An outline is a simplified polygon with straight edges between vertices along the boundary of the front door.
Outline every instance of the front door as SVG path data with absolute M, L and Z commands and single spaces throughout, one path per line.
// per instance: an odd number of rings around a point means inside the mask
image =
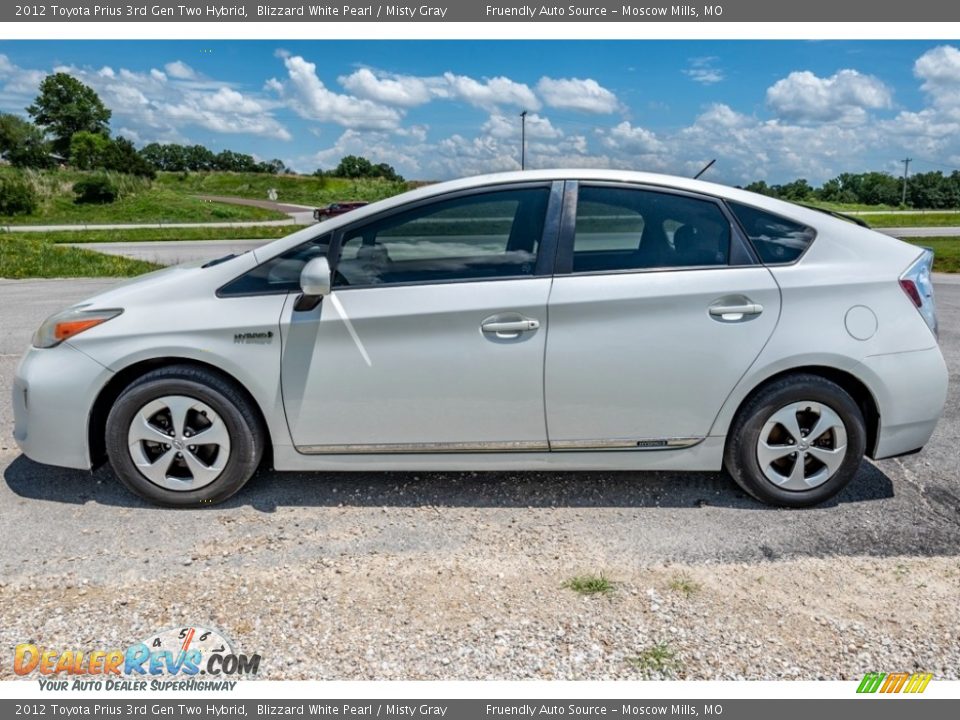
M 555 279 L 549 303 L 550 328 L 545 369 L 546 411 L 551 449 L 658 449 L 691 445 L 706 436 L 723 403 L 769 339 L 779 317 L 780 291 L 768 269 L 753 262 L 720 204 L 711 199 L 681 193 L 617 186 L 580 186 L 574 227 L 558 251 L 569 265 Z
M 547 448 L 542 379 L 553 242 L 543 243 L 546 218 L 559 213 L 559 189 L 547 184 L 513 186 L 437 199 L 349 227 L 333 242 L 334 287 L 314 311 L 285 310 L 282 392 L 294 445 L 303 453 L 440 452 L 542 450 Z

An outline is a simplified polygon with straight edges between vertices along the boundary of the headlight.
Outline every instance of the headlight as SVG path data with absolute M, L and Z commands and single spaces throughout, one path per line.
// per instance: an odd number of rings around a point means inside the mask
M 120 315 L 123 309 L 109 309 L 89 310 L 82 306 L 69 309 L 51 316 L 45 320 L 34 335 L 32 342 L 33 346 L 39 348 L 48 348 L 53 347 L 74 336 Z

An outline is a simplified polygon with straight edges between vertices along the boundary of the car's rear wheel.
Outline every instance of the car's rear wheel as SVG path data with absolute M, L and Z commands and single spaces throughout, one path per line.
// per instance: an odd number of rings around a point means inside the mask
M 161 505 L 187 507 L 212 504 L 225 500 L 237 492 L 256 470 L 263 453 L 266 434 L 258 415 L 244 396 L 234 385 L 214 372 L 195 366 L 179 365 L 154 370 L 141 377 L 123 391 L 109 413 L 106 424 L 106 448 L 111 465 L 123 483 L 141 497 Z
M 764 502 L 787 507 L 807 507 L 823 502 L 841 491 L 856 474 L 865 451 L 866 433 L 862 412 L 856 402 L 841 386 L 821 376 L 800 374 L 782 378 L 762 388 L 741 408 L 730 429 L 725 454 L 725 467 L 736 482 L 752 496 Z

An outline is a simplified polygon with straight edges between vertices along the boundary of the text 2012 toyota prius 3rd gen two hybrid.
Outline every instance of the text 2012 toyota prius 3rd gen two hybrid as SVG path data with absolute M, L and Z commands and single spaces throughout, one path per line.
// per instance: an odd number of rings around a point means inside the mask
M 810 506 L 834 495 L 854 476 L 863 455 L 884 458 L 918 451 L 929 439 L 944 405 L 948 375 L 937 341 L 930 252 L 820 212 L 719 185 L 651 174 L 573 170 L 494 175 L 434 185 L 358 209 L 236 257 L 166 269 L 117 286 L 44 321 L 19 367 L 13 388 L 16 440 L 27 456 L 41 463 L 89 469 L 106 456 L 129 489 L 158 504 L 185 506 L 221 501 L 237 492 L 267 456 L 277 470 L 727 470 L 748 493 L 783 506 Z

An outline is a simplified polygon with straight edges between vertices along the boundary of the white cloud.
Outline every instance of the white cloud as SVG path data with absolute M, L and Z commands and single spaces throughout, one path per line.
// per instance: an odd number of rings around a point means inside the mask
M 166 65 L 167 73 L 154 69 L 144 72 L 133 71 L 126 68 L 103 67 L 98 70 L 83 67 L 61 66 L 54 70 L 68 73 L 95 90 L 108 108 L 112 110 L 114 127 L 121 127 L 116 133 L 145 142 L 185 142 L 184 131 L 193 126 L 224 134 L 245 134 L 287 140 L 293 135 L 275 118 L 271 101 L 242 92 L 226 83 L 205 77 L 177 61 Z M 47 73 L 32 70 L 41 78 Z
M 889 88 L 878 78 L 850 69 L 843 69 L 829 77 L 821 78 L 809 71 L 797 71 L 778 81 L 767 90 L 767 104 L 779 117 L 790 120 L 830 122 L 839 121 L 850 123 L 863 122 L 867 116 L 866 110 L 888 108 L 892 103 L 892 94 Z
M 541 104 L 532 90 L 525 84 L 516 82 L 503 76 L 479 80 L 469 77 L 448 72 L 443 75 L 446 87 L 435 90 L 440 96 L 461 100 L 477 107 L 491 111 L 502 105 L 512 105 L 522 109 L 533 111 L 540 110 Z
M 336 93 L 327 88 L 316 73 L 316 65 L 299 56 L 287 56 L 282 58 L 288 73 L 288 79 L 285 83 L 275 79 L 268 81 L 267 86 L 278 92 L 296 112 L 305 118 L 321 122 L 331 122 L 348 128 L 363 129 L 387 129 L 396 127 L 400 124 L 403 114 L 396 109 L 369 100 Z
M 179 60 L 165 64 L 164 68 L 168 76 L 178 79 L 185 80 L 189 80 L 196 77 L 196 72 L 187 64 Z
M 915 61 L 914 68 L 914 74 L 924 81 L 921 87 L 925 92 L 929 93 L 935 105 L 945 108 L 955 108 L 960 107 L 960 50 L 952 46 L 940 46 L 926 52 Z
M 521 135 L 521 119 L 519 115 L 508 117 L 498 113 L 491 115 L 487 121 L 482 127 L 482 132 L 499 139 L 513 139 L 518 141 Z M 528 139 L 555 139 L 563 136 L 563 132 L 554 127 L 548 118 L 539 115 L 535 113 L 527 114 L 525 131 Z
M 655 133 L 642 127 L 633 127 L 629 121 L 623 121 L 608 131 L 601 131 L 602 142 L 605 147 L 630 153 L 648 154 L 664 152 L 665 145 L 658 139 Z
M 621 107 L 615 94 L 602 86 L 594 79 L 586 79 L 572 78 L 556 79 L 548 77 L 542 77 L 537 84 L 537 90 L 547 105 L 554 108 L 575 110 L 600 114 L 608 114 L 616 112 Z
M 724 80 L 725 76 L 722 70 L 716 67 L 715 64 L 718 58 L 714 56 L 698 57 L 689 59 L 689 67 L 682 72 L 694 81 L 706 85 L 718 83 Z
M 233 112 L 244 115 L 259 114 L 264 112 L 264 107 L 261 103 L 230 88 L 222 87 L 213 95 L 205 95 L 200 97 L 199 102 L 201 106 L 212 111 L 227 113 Z
M 23 68 L 15 64 L 5 54 L 0 54 L 0 102 L 8 109 L 20 110 L 36 96 L 39 84 L 47 74 L 39 70 Z
M 404 75 L 377 75 L 368 68 L 361 68 L 351 74 L 339 77 L 338 81 L 344 88 L 358 96 L 384 104 L 405 107 L 412 107 L 429 102 L 433 97 L 428 80 L 419 77 Z
M 429 149 L 416 134 L 408 136 L 408 142 L 397 142 L 396 131 L 362 131 L 354 129 L 347 129 L 340 135 L 332 146 L 320 150 L 308 157 L 297 161 L 294 166 L 304 170 L 319 168 L 331 169 L 346 155 L 363 155 L 375 163 L 388 163 L 404 175 L 411 177 L 422 177 L 420 159 L 429 155 Z

